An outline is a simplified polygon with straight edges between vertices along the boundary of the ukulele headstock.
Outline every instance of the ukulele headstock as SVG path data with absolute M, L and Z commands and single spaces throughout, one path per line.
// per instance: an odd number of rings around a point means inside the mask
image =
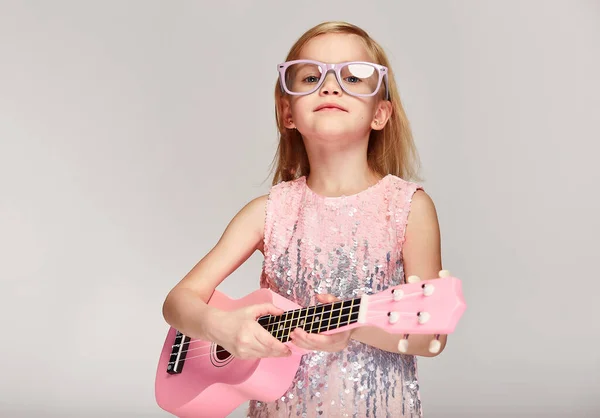
M 407 348 L 409 334 L 449 334 L 453 332 L 466 307 L 462 291 L 462 284 L 460 280 L 451 276 L 447 270 L 441 270 L 438 279 L 425 280 L 421 281 L 417 276 L 411 276 L 406 279 L 408 283 L 392 287 L 373 295 L 364 295 L 362 299 L 358 322 L 365 325 L 372 325 L 381 328 L 390 333 L 404 334 L 404 338 L 400 342 L 398 351 L 405 352 Z M 440 350 L 440 342 L 435 337 L 430 346 L 430 351 L 434 353 Z

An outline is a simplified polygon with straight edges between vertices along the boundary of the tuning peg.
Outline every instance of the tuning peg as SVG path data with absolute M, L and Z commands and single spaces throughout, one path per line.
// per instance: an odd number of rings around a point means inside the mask
M 396 323 L 399 319 L 400 316 L 398 312 L 389 312 L 388 315 L 389 319 L 389 323 L 392 324 Z
M 441 348 L 441 343 L 438 338 L 439 338 L 439 334 L 437 337 L 430 342 L 429 347 L 429 352 L 435 354 L 439 352 Z
M 434 286 L 430 284 L 424 284 L 422 287 L 424 296 L 430 296 L 433 294 L 434 290 Z
M 394 289 L 392 292 L 394 301 L 399 301 L 404 295 L 404 293 L 402 289 Z
M 438 275 L 439 275 L 440 278 L 448 277 L 450 276 L 450 272 L 447 270 L 441 270 Z
M 408 350 L 408 344 L 409 346 L 408 339 L 409 335 L 407 334 L 405 334 L 398 344 L 398 348 L 399 352 L 404 353 L 406 353 Z
M 430 314 L 427 312 L 420 312 L 418 313 L 417 314 L 418 318 L 418 322 L 421 324 L 425 324 L 430 318 Z
M 408 284 L 409 283 L 416 283 L 420 281 L 421 280 L 419 276 L 413 275 L 409 276 L 407 279 Z

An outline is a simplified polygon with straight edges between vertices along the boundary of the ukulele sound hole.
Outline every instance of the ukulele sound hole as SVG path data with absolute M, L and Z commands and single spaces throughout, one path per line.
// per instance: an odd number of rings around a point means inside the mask
M 223 361 L 229 358 L 231 355 L 227 350 L 222 347 L 218 345 L 216 347 L 216 351 L 215 353 L 216 357 L 219 361 Z

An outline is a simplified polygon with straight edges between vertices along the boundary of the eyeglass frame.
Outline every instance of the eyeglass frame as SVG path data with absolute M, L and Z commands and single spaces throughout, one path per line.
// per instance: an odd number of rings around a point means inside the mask
M 278 69 L 280 85 L 281 90 L 288 94 L 298 96 L 312 94 L 320 88 L 324 82 L 329 72 L 333 71 L 340 88 L 349 95 L 359 97 L 371 97 L 377 94 L 380 90 L 382 81 L 385 82 L 386 93 L 385 100 L 390 100 L 388 77 L 388 68 L 382 65 L 370 62 L 362 61 L 351 61 L 332 64 L 318 61 L 305 59 L 298 59 L 278 64 Z M 368 94 L 354 93 L 347 90 L 341 80 L 341 68 L 351 64 L 365 64 L 370 65 L 377 69 L 379 77 L 376 88 L 373 93 Z M 286 86 L 284 81 L 287 68 L 298 63 L 314 64 L 325 68 L 321 75 L 321 77 L 312 90 L 305 92 L 291 92 Z

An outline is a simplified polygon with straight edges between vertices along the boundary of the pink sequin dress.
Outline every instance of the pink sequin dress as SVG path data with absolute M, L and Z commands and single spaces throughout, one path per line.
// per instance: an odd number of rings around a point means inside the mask
M 352 196 L 327 197 L 316 194 L 307 186 L 305 177 L 275 185 L 271 188 L 267 203 L 264 233 L 264 260 L 260 287 L 267 287 L 302 306 L 316 304 L 317 293 L 329 293 L 341 298 L 357 297 L 364 293 L 374 293 L 404 282 L 405 278 L 401 251 L 412 197 L 421 186 L 392 175 L 388 175 L 369 188 Z M 338 353 L 312 352 L 304 356 L 293 383 L 285 394 L 273 403 L 250 401 L 248 418 L 281 417 L 395 417 L 422 417 L 416 357 L 386 351 L 352 340 L 346 349 Z

